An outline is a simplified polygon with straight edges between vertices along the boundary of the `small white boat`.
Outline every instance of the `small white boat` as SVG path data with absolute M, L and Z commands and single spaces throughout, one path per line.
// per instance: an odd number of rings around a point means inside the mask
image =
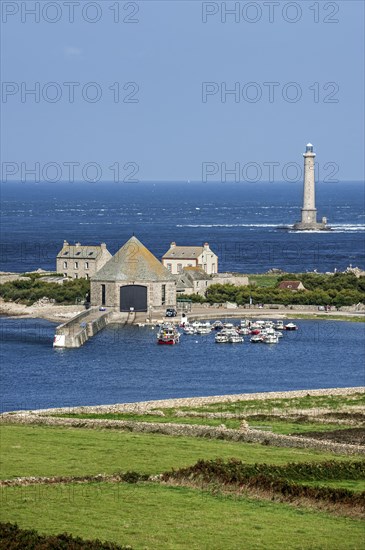
M 294 330 L 298 330 L 298 326 L 296 324 L 292 323 L 289 323 L 285 325 L 285 329 L 288 330 L 292 331 Z
M 276 335 L 270 334 L 268 334 L 263 337 L 263 343 L 268 344 L 277 344 L 278 342 L 278 338 Z
M 184 334 L 189 335 L 194 335 L 196 332 L 196 328 L 195 330 L 193 326 L 186 326 L 185 328 L 184 326 L 183 332 L 184 330 Z
M 228 343 L 229 341 L 229 337 L 226 333 L 220 332 L 215 335 L 215 342 L 218 343 Z
M 275 336 L 276 334 L 277 338 L 281 338 L 283 337 L 283 333 L 280 331 L 275 330 Z
M 277 330 L 283 330 L 285 329 L 283 321 L 279 320 L 274 323 L 274 329 Z
M 259 335 L 254 335 L 250 338 L 250 342 L 253 343 L 262 343 L 263 341 L 263 336 Z
M 231 343 L 242 343 L 244 342 L 244 338 L 238 334 L 232 334 L 228 336 L 228 342 Z
M 222 330 L 224 327 L 222 322 L 218 320 L 213 323 L 212 328 L 215 330 Z
M 196 329 L 196 334 L 204 335 L 206 334 L 210 334 L 212 329 L 211 329 L 210 325 L 209 327 L 205 326 L 202 326 Z
M 243 335 L 249 335 L 251 332 L 249 328 L 247 327 L 242 327 L 237 330 L 238 334 Z

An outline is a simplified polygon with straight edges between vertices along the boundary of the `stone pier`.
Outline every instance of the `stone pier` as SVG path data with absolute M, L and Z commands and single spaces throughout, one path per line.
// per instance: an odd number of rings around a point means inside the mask
M 100 311 L 99 308 L 92 308 L 81 313 L 69 321 L 57 327 L 56 330 L 54 340 L 53 347 L 62 348 L 79 348 L 94 335 L 107 326 L 110 321 L 112 315 L 112 311 Z

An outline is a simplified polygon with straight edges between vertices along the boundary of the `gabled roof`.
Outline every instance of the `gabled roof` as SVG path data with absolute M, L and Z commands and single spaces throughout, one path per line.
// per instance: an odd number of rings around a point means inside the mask
M 282 281 L 278 286 L 278 288 L 283 289 L 287 289 L 296 290 L 301 286 L 303 286 L 302 282 L 296 280 L 292 281 L 286 280 L 288 281 Z
M 63 247 L 59 253 L 57 254 L 57 258 L 61 258 L 67 260 L 68 258 L 73 259 L 96 259 L 101 255 L 102 251 L 102 246 L 74 245 L 69 245 L 67 242 Z
M 163 255 L 163 259 L 194 259 L 199 257 L 203 253 L 204 247 L 202 246 L 173 246 Z
M 135 282 L 140 281 L 153 282 L 162 281 L 160 282 L 174 281 L 175 277 L 161 263 L 134 235 L 121 248 L 96 274 L 91 277 L 91 281 L 126 281 Z

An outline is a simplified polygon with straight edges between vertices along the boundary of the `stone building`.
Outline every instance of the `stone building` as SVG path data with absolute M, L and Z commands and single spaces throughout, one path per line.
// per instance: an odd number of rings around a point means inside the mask
M 62 273 L 64 277 L 79 278 L 86 278 L 88 279 L 106 264 L 106 263 L 112 256 L 106 247 L 105 242 L 98 246 L 81 245 L 81 243 L 76 243 L 75 245 L 71 245 L 65 240 L 61 251 L 57 254 L 56 263 L 56 267 L 57 273 Z
M 204 296 L 207 289 L 214 284 L 232 284 L 235 286 L 246 286 L 250 283 L 248 277 L 229 273 L 225 273 L 208 275 L 202 268 L 192 267 L 185 267 L 181 273 L 177 275 L 177 294 L 197 294 Z
M 138 312 L 151 312 L 155 309 L 176 306 L 176 279 L 161 263 L 134 235 L 123 246 L 96 274 L 91 277 L 91 305 L 111 307 L 123 312 L 133 311 Z
M 163 255 L 162 260 L 163 265 L 174 275 L 180 274 L 185 267 L 192 267 L 201 268 L 209 275 L 218 273 L 218 257 L 210 248 L 208 243 L 206 243 L 202 246 L 177 246 L 175 242 L 172 242 L 168 251 Z

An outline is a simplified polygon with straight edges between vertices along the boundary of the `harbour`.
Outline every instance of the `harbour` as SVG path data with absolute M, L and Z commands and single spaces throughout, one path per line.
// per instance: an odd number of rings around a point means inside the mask
M 364 324 L 339 321 L 291 319 L 300 329 L 286 333 L 277 345 L 254 345 L 247 341 L 243 344 L 217 345 L 211 335 L 181 336 L 179 344 L 172 346 L 156 346 L 156 332 L 148 324 L 143 327 L 110 324 L 79 349 L 51 349 L 56 325 L 42 319 L 18 319 L 2 318 L 2 411 L 105 404 L 172 398 L 244 393 L 356 386 L 363 385 L 363 356 Z M 228 315 L 223 321 L 238 325 L 238 319 Z M 220 318 L 215 311 L 215 319 Z M 346 356 L 346 364 L 341 360 Z

